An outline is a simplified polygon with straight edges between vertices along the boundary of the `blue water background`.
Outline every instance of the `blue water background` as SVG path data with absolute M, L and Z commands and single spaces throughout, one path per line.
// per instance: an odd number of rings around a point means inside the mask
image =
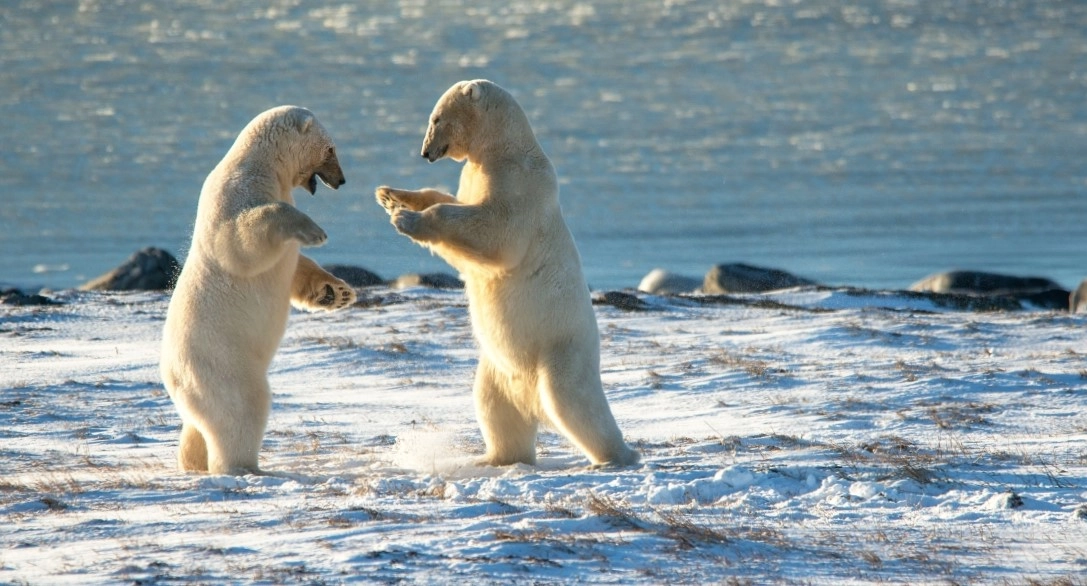
M 460 167 L 449 160 L 429 165 L 418 154 L 428 115 L 437 97 L 457 80 L 487 77 L 511 90 L 524 107 L 560 175 L 564 213 L 579 245 L 587 278 L 595 289 L 633 287 L 654 266 L 700 277 L 713 263 L 739 261 L 775 267 L 826 283 L 899 289 L 932 272 L 958 268 L 1047 276 L 1073 288 L 1087 273 L 1087 3 L 1054 1 L 868 0 L 847 2 L 825 0 L 528 2 L 515 0 L 318 2 L 217 0 L 188 2 L 15 0 L 0 4 L 0 284 L 70 288 L 115 266 L 138 248 L 153 244 L 183 255 L 188 245 L 200 185 L 248 120 L 267 107 L 288 103 L 311 107 L 336 139 L 348 182 L 340 191 L 296 192 L 298 204 L 331 235 L 326 247 L 309 251 L 319 262 L 360 264 L 388 278 L 406 272 L 450 269 L 440 260 L 396 234 L 371 196 L 376 185 L 455 187 Z

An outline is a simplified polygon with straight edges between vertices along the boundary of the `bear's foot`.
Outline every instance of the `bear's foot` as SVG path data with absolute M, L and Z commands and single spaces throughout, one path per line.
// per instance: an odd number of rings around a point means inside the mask
M 318 300 L 319 305 L 333 309 L 339 309 L 353 303 L 356 297 L 354 292 L 351 288 L 335 287 L 326 283 L 325 288 L 325 295 Z
M 393 215 L 397 211 L 406 207 L 397 194 L 400 191 L 386 186 L 381 186 L 375 190 L 375 197 L 378 202 L 385 210 L 389 215 Z
M 267 473 L 258 467 L 240 466 L 232 466 L 208 471 L 209 475 L 238 477 L 247 476 L 257 476 L 266 475 Z
M 504 456 L 500 456 L 489 454 L 473 460 L 473 465 L 481 467 L 504 467 L 518 464 L 522 464 L 532 466 L 536 466 L 536 459 L 534 454 L 520 457 Z
M 639 464 L 641 460 L 641 455 L 636 451 L 625 446 L 618 453 L 609 457 L 606 460 L 594 463 L 589 468 L 595 470 L 609 470 L 635 466 Z
M 330 281 L 315 283 L 309 287 L 305 295 L 301 297 L 293 297 L 292 301 L 296 307 L 303 309 L 332 311 L 345 308 L 356 302 L 356 292 L 352 287 L 343 281 L 338 280 L 334 282 Z
M 314 301 L 318 307 L 327 310 L 336 310 L 344 308 L 353 304 L 356 300 L 356 294 L 353 288 L 342 282 L 340 283 L 327 283 L 321 289 L 322 295 Z
M 626 462 L 622 463 L 618 462 L 606 462 L 595 464 L 591 464 L 585 468 L 586 470 L 595 471 L 616 471 L 624 468 L 635 467 L 639 462 L 635 461 L 633 462 Z

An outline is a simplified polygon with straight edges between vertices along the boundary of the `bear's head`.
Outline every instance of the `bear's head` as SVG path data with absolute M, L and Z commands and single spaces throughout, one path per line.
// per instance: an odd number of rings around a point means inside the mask
M 480 79 L 456 83 L 443 94 L 432 111 L 421 152 L 422 156 L 432 162 L 447 157 L 459 162 L 465 160 L 495 136 L 501 136 L 506 140 L 512 139 L 515 134 L 525 129 L 531 135 L 526 117 L 514 98 L 504 89 L 488 80 Z
M 249 146 L 258 141 L 265 148 L 273 150 L 277 165 L 291 173 L 291 187 L 302 187 L 314 195 L 318 178 L 331 189 L 336 189 L 345 183 L 345 178 L 336 154 L 335 146 L 329 134 L 309 109 L 295 106 L 281 106 L 266 111 L 254 119 L 238 139 L 247 138 Z

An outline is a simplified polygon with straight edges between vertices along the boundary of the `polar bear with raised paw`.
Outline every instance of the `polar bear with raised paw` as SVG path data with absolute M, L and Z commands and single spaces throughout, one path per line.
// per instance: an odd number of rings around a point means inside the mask
M 535 463 L 538 424 L 551 424 L 582 451 L 596 465 L 630 465 L 638 462 L 640 456 L 625 443 L 602 389 L 599 368 L 599 334 L 577 249 L 560 211 L 556 174 L 536 138 L 525 114 L 511 94 L 489 80 L 460 81 L 444 93 L 432 111 L 421 154 L 431 162 L 444 158 L 465 161 L 456 196 L 431 189 L 412 191 L 381 187 L 375 193 L 397 230 L 442 257 L 462 274 L 468 298 L 472 327 L 481 350 L 474 388 L 476 412 L 487 448 L 484 464 Z
M 299 186 L 315 194 L 317 178 L 334 190 L 345 182 L 332 139 L 309 109 L 284 105 L 259 114 L 242 131 L 231 148 L 205 180 L 199 200 L 192 243 L 168 307 L 160 367 L 164 384 L 182 419 L 178 461 L 181 470 L 228 474 L 259 473 L 258 457 L 272 400 L 266 373 L 284 333 L 291 304 L 309 310 L 337 310 L 351 305 L 357 296 L 351 287 L 299 253 L 300 246 L 320 246 L 328 239 L 323 229 L 294 206 L 292 189 Z

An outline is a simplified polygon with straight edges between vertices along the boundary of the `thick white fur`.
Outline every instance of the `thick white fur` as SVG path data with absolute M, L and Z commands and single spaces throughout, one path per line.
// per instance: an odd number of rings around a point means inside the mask
M 164 383 L 183 421 L 177 462 L 182 470 L 235 474 L 259 472 L 258 456 L 270 408 L 271 397 L 266 372 L 285 330 L 290 304 L 309 309 L 338 309 L 351 304 L 356 297 L 352 288 L 299 253 L 300 246 L 320 246 L 327 239 L 324 230 L 294 206 L 291 190 L 298 185 L 312 189 L 315 175 L 334 188 L 344 182 L 331 139 L 312 113 L 302 108 L 286 106 L 266 111 L 249 123 L 223 159 L 207 177 L 200 196 L 191 248 L 176 285 L 167 314 L 160 367 Z
M 422 151 L 430 161 L 446 157 L 465 162 L 456 197 L 433 189 L 410 191 L 381 187 L 375 192 L 397 230 L 438 254 L 460 272 L 466 286 L 473 329 L 481 349 L 474 390 L 477 415 L 487 447 L 486 463 L 500 466 L 517 462 L 536 463 L 535 445 L 538 422 L 550 423 L 586 454 L 593 464 L 636 464 L 640 456 L 627 446 L 608 406 L 599 375 L 599 336 L 589 293 L 582 274 L 578 251 L 561 214 L 555 170 L 537 141 L 523 110 L 509 93 L 485 79 L 457 83 L 442 96 L 433 110 Z

